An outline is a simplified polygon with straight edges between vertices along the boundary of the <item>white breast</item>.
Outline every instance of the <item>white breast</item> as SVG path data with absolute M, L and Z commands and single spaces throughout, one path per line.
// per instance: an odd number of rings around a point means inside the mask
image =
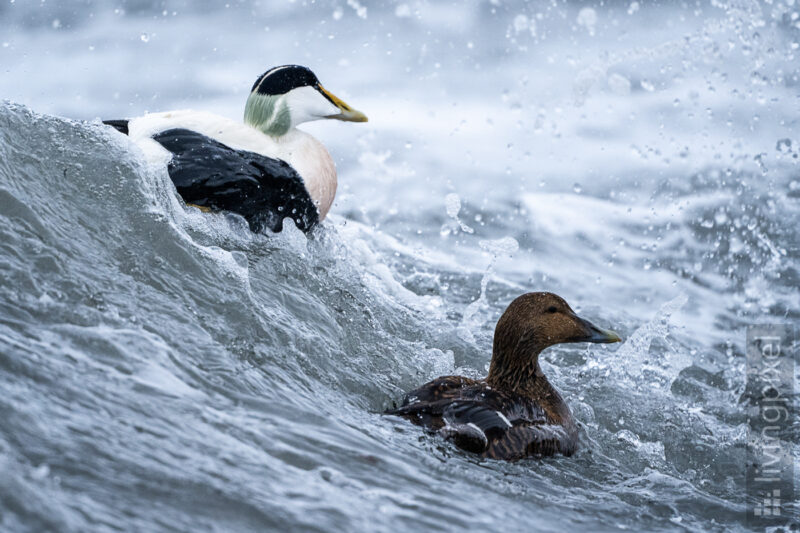
M 267 157 L 281 159 L 294 168 L 304 181 L 306 187 L 319 212 L 320 220 L 324 219 L 332 204 L 337 189 L 337 177 L 334 163 L 324 146 L 312 136 L 295 128 L 277 139 L 243 123 L 210 113 L 190 110 L 175 111 L 149 114 L 131 120 L 128 125 L 130 138 L 142 148 L 148 160 L 157 164 L 166 164 L 172 155 L 151 137 L 161 132 L 173 128 L 185 128 L 210 137 L 234 149 L 255 152 Z

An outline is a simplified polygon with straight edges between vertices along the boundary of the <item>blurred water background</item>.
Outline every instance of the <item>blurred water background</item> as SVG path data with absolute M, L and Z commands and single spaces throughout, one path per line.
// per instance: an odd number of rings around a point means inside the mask
M 4 531 L 378 531 L 440 530 L 744 531 L 746 419 L 744 329 L 750 323 L 797 322 L 800 312 L 800 172 L 800 3 L 793 1 L 592 2 L 299 0 L 250 2 L 1 0 L 0 10 L 0 161 L 0 529 Z M 339 192 L 329 219 L 310 239 L 291 227 L 278 236 L 252 235 L 237 217 L 185 210 L 164 169 L 148 166 L 136 146 L 97 121 L 177 108 L 199 108 L 238 118 L 255 77 L 273 65 L 307 64 L 330 90 L 370 117 L 368 124 L 316 123 L 304 126 L 327 145 L 339 168 Z M 582 449 L 573 457 L 505 463 L 478 460 L 406 423 L 378 414 L 410 388 L 441 374 L 485 375 L 494 323 L 512 298 L 531 289 L 556 291 L 587 317 L 624 335 L 620 347 L 567 345 L 545 351 L 543 367 L 581 422 Z M 797 420 L 783 436 L 796 460 L 800 451 Z

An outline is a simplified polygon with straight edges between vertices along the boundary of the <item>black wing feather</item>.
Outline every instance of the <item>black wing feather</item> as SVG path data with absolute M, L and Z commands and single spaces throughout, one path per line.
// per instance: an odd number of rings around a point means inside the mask
M 442 414 L 446 424 L 453 425 L 472 424 L 478 427 L 489 439 L 501 437 L 511 426 L 510 421 L 493 406 L 484 404 L 476 401 L 460 401 L 450 403 Z
M 215 209 L 231 211 L 242 215 L 248 222 L 252 231 L 257 232 L 267 228 L 274 232 L 281 232 L 283 218 L 290 217 L 302 231 L 308 231 L 319 222 L 318 212 L 300 176 L 288 163 L 252 152 L 233 149 L 209 137 L 187 129 L 175 128 L 160 133 L 152 137 L 174 155 L 168 166 L 169 174 L 179 194 L 188 203 Z
M 111 126 L 121 133 L 125 135 L 129 135 L 128 124 L 129 120 L 122 119 L 117 120 L 104 120 L 103 123 L 107 125 Z

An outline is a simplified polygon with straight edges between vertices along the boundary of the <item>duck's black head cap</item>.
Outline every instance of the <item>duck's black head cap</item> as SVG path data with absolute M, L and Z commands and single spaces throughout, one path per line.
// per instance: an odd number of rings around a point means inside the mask
M 315 87 L 320 84 L 316 76 L 309 68 L 298 65 L 284 65 L 270 69 L 259 77 L 252 87 L 251 92 L 257 92 L 264 95 L 280 95 L 285 94 L 294 89 L 301 87 L 308 86 Z

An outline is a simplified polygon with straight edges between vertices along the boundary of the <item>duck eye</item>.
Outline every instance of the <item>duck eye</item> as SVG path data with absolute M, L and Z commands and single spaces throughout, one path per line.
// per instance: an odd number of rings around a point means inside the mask
M 554 306 L 552 306 L 547 309 L 547 313 L 555 313 L 557 312 L 557 308 Z

